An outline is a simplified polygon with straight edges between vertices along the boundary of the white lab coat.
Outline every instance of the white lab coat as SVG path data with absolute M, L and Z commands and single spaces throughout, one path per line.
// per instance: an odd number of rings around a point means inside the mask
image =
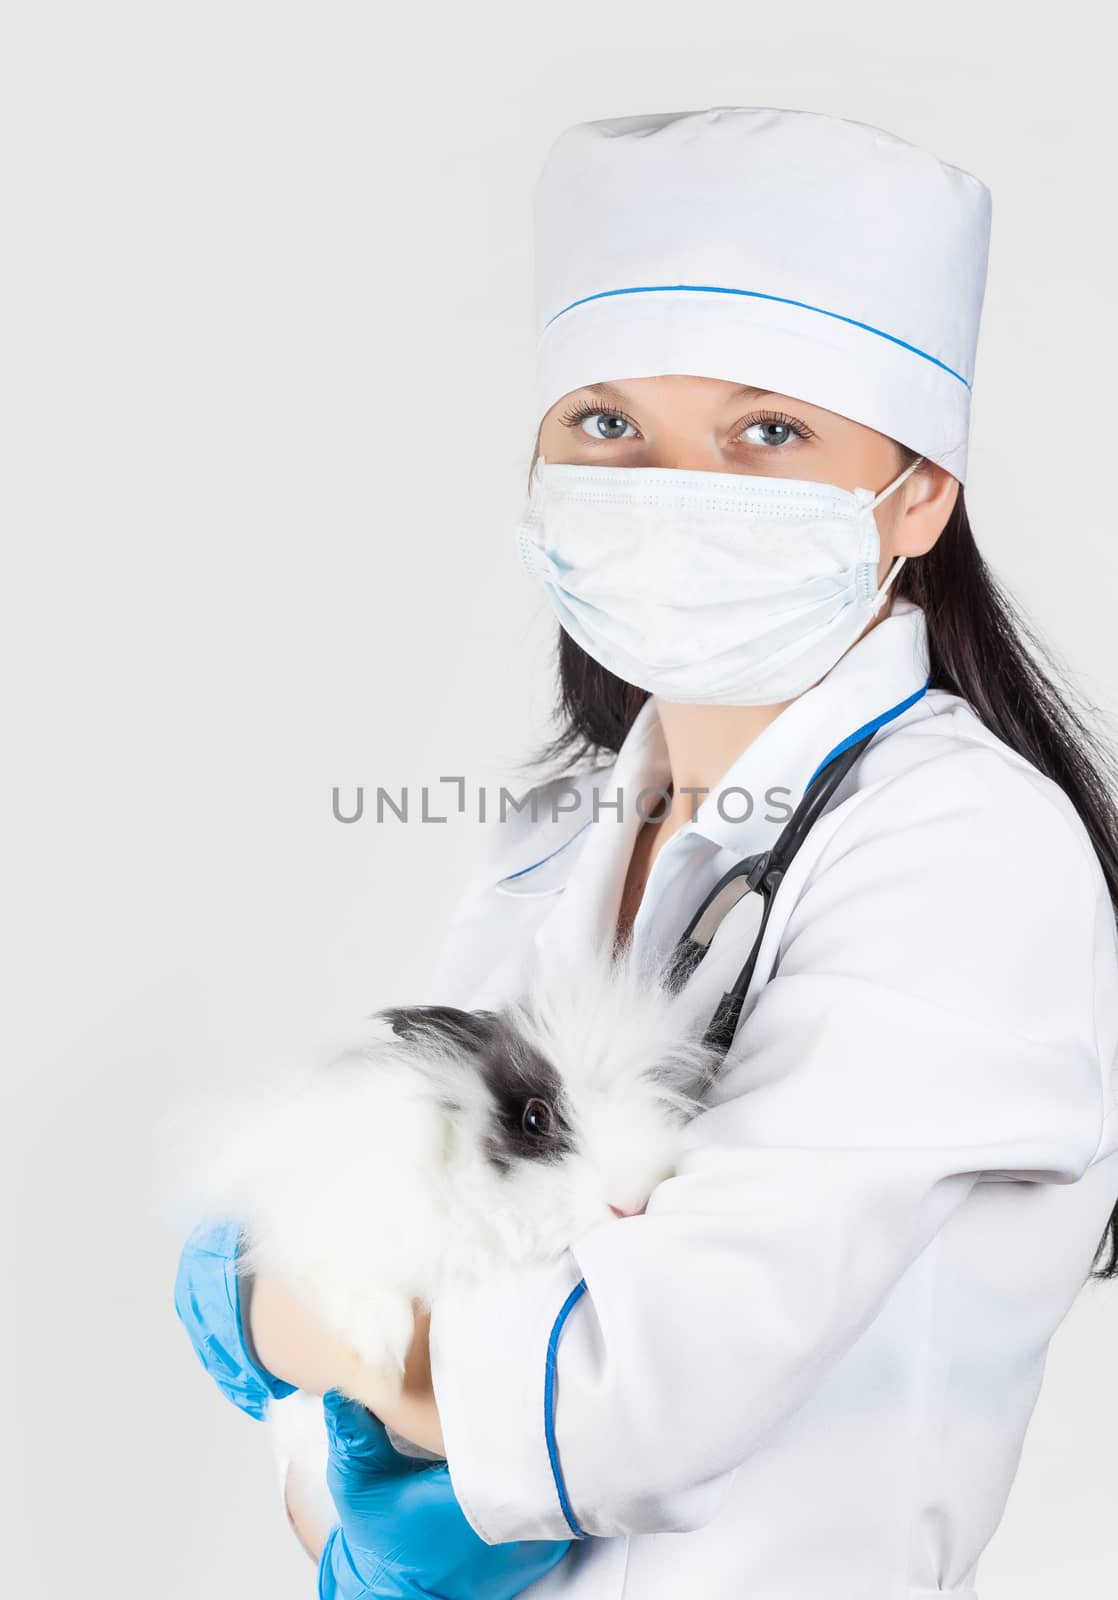
M 452 1481 L 466 1516 L 486 1542 L 578 1536 L 561 1564 L 529 1589 L 534 1600 L 915 1600 L 946 1593 L 973 1600 L 977 1560 L 1001 1518 L 1053 1333 L 1085 1279 L 1118 1190 L 1118 941 L 1103 872 L 1064 793 L 985 730 L 964 700 L 931 690 L 880 731 L 808 837 L 777 897 L 738 1035 L 705 1110 L 691 1123 L 681 1171 L 656 1189 L 645 1214 L 593 1228 L 562 1259 L 435 1302 L 431 1325 L 432 1370 Z M 518 991 L 529 963 L 612 925 L 637 826 L 636 794 L 669 781 L 664 739 L 650 698 L 611 768 L 577 778 L 555 813 L 556 784 L 540 789 L 537 809 L 496 819 L 430 979 L 431 1000 L 487 1007 Z M 771 844 L 818 763 L 845 737 L 920 690 L 928 675 L 924 613 L 900 599 L 887 617 L 762 733 L 654 861 L 633 930 L 638 944 L 668 950 L 711 885 L 730 864 Z M 726 917 L 697 976 L 716 1001 L 748 951 L 744 903 Z M 555 1355 L 553 1411 L 544 1410 L 548 1340 Z M 564 1302 L 581 1282 L 585 1287 L 557 1329 Z M 622 788 L 623 814 L 605 808 Z

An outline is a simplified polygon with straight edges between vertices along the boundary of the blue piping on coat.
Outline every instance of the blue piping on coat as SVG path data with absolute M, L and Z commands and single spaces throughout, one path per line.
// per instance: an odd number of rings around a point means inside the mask
M 588 1537 L 575 1520 L 558 1458 L 554 1422 L 556 1378 L 556 1352 L 561 1331 L 572 1308 L 586 1291 L 586 1279 L 582 1279 L 571 1291 L 558 1314 L 550 1335 L 546 1353 L 544 1405 L 545 1415 L 545 1434 L 549 1458 L 561 1508 L 574 1536 L 578 1538 Z
M 535 869 L 565 850 L 590 824 L 592 817 L 583 824 L 566 840 L 539 860 L 505 875 L 497 880 L 498 884 L 512 881 Z
M 926 693 L 930 685 L 930 676 L 921 688 L 889 710 L 861 726 L 833 748 L 814 771 L 805 786 L 805 791 L 824 768 L 835 758 L 860 739 L 894 719 L 920 700 Z
M 559 1339 L 568 1316 L 579 1299 L 586 1293 L 587 1285 L 584 1277 L 569 1293 L 554 1322 L 547 1346 L 545 1364 L 544 1407 L 545 1439 L 554 1482 L 563 1514 L 575 1538 L 587 1537 L 575 1519 L 570 1503 L 558 1454 L 555 1432 L 555 1404 L 557 1381 L 557 1351 Z M 818 766 L 805 786 L 805 791 L 821 770 L 832 760 L 864 736 L 896 718 L 922 698 L 930 687 L 930 677 L 921 688 L 893 707 L 860 727 L 835 746 Z

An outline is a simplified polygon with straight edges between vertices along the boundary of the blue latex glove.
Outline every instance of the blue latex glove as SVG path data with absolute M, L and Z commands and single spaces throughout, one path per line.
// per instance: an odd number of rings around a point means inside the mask
M 175 1307 L 202 1364 L 226 1397 L 243 1411 L 260 1421 L 266 1416 L 271 1397 L 282 1398 L 294 1392 L 294 1387 L 269 1373 L 254 1359 L 245 1331 L 241 1299 L 244 1278 L 235 1271 L 241 1241 L 239 1228 L 234 1222 L 196 1229 L 181 1252 L 174 1290 Z
M 318 1592 L 322 1600 L 375 1600 L 510 1600 L 562 1559 L 571 1541 L 523 1541 L 490 1546 L 480 1539 L 466 1520 L 452 1491 L 447 1464 L 406 1456 L 393 1449 L 384 1426 L 362 1406 L 333 1389 L 323 1399 L 329 1443 L 328 1484 L 341 1520 L 328 1537 L 320 1559 Z M 254 1357 L 245 1331 L 241 1295 L 244 1280 L 235 1270 L 242 1237 L 236 1223 L 196 1229 L 181 1252 L 175 1285 L 174 1304 L 203 1366 L 232 1404 L 258 1420 L 265 1418 L 270 1400 L 292 1394 L 294 1387 L 268 1373 Z
M 384 1425 L 364 1407 L 333 1389 L 323 1399 L 329 1444 L 327 1480 L 341 1522 L 328 1536 L 319 1564 L 318 1593 L 320 1600 L 486 1600 L 510 1600 L 560 1562 L 572 1541 L 529 1540 L 490 1545 L 481 1539 L 467 1521 L 453 1492 L 446 1461 L 429 1461 L 400 1454 L 392 1447 Z

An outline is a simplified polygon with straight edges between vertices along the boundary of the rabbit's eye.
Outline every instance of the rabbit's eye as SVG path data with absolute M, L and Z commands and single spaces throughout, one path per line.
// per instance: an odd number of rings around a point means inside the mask
M 538 1098 L 532 1098 L 526 1103 L 522 1118 L 522 1125 L 525 1132 L 536 1137 L 543 1137 L 550 1133 L 552 1124 L 552 1111 L 547 1102 Z

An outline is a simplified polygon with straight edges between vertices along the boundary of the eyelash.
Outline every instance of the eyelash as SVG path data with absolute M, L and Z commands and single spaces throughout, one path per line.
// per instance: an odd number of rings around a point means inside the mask
M 781 412 L 763 410 L 755 413 L 738 423 L 736 431 L 741 432 L 759 422 L 774 423 L 786 426 L 800 438 L 807 439 L 815 436 L 812 430 L 799 420 Z M 573 427 L 586 417 L 599 415 L 619 418 L 639 431 L 637 423 L 623 411 L 607 408 L 588 402 L 582 402 L 575 405 L 559 419 L 564 426 Z M 607 443 L 612 441 L 602 440 Z

